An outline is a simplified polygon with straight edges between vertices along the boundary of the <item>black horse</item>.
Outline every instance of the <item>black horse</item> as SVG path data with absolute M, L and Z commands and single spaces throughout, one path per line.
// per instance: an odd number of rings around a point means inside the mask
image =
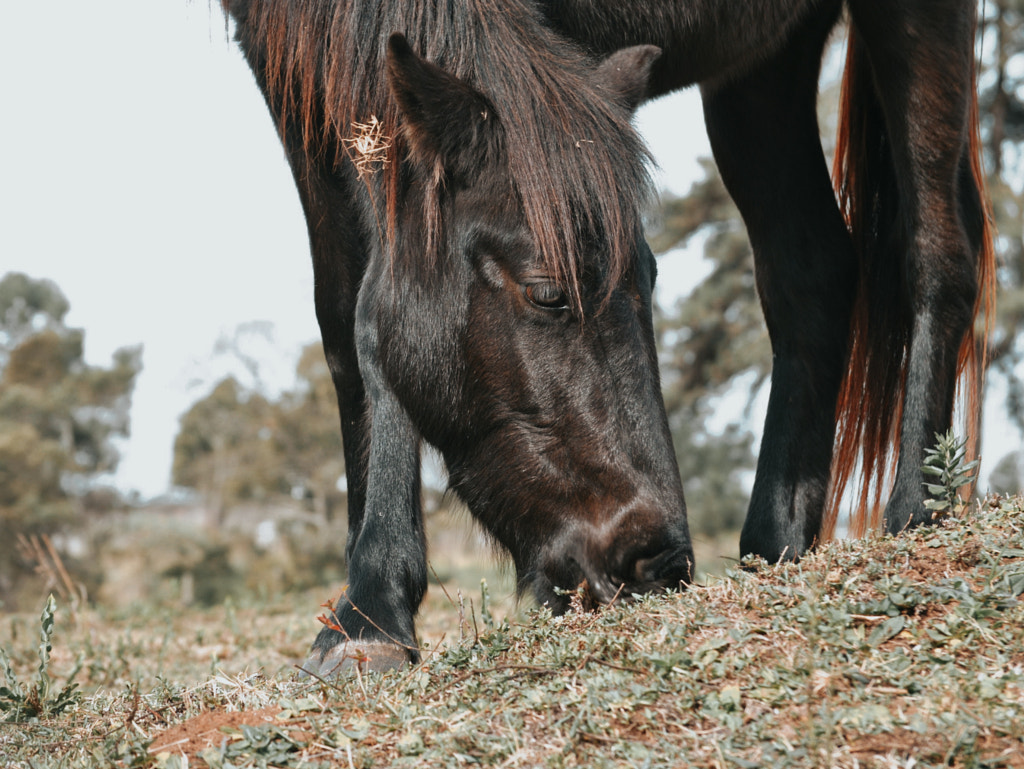
M 423 438 L 442 451 L 452 487 L 515 563 L 519 584 L 557 612 L 567 609 L 566 591 L 584 584 L 595 601 L 686 584 L 694 566 L 683 497 L 660 394 L 650 310 L 655 265 L 640 228 L 648 188 L 644 151 L 628 122 L 641 100 L 700 81 L 715 158 L 749 228 L 774 354 L 772 390 L 757 476 L 740 549 L 772 559 L 797 557 L 830 531 L 830 478 L 834 506 L 858 459 L 877 493 L 898 453 L 902 455 L 884 521 L 891 532 L 926 520 L 919 462 L 934 433 L 949 427 L 958 372 L 977 383 L 972 323 L 991 276 L 992 257 L 974 146 L 973 2 L 848 0 L 852 29 L 837 205 L 818 138 L 814 99 L 823 47 L 842 10 L 841 0 L 624 2 L 620 0 L 384 0 L 223 0 L 279 129 L 306 213 L 314 264 L 317 315 L 339 398 L 349 486 L 349 585 L 316 642 L 306 669 L 323 674 L 357 662 L 378 670 L 418 658 L 413 618 L 426 586 L 426 560 L 419 497 L 419 442 Z

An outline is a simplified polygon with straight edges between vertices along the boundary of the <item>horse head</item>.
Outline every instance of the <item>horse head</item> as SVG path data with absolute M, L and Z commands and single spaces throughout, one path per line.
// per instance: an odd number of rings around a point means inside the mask
M 551 148 L 512 146 L 507 124 L 514 119 L 477 88 L 418 57 L 398 34 L 389 40 L 387 69 L 407 148 L 398 188 L 400 214 L 384 258 L 371 261 L 360 292 L 357 326 L 361 366 L 368 381 L 377 377 L 392 392 L 420 434 L 442 453 L 452 487 L 515 563 L 521 592 L 529 590 L 558 614 L 569 606 L 567 592 L 585 584 L 591 598 L 601 603 L 654 589 L 677 588 L 690 579 L 693 561 L 682 492 L 660 389 L 652 316 L 656 264 L 637 223 L 623 260 L 615 264 L 605 224 L 591 217 L 583 195 L 572 212 L 578 236 L 574 261 L 554 261 L 544 252 L 524 210 L 524 196 L 543 193 L 526 189 L 510 172 L 514 153 L 534 153 L 536 163 L 548 162 Z M 589 72 L 590 87 L 625 123 L 643 95 L 656 48 L 642 46 L 617 52 Z M 596 135 L 583 139 L 576 151 L 586 153 L 586 143 L 611 139 Z M 642 190 L 622 197 L 640 204 Z M 639 223 L 638 210 L 628 220 Z

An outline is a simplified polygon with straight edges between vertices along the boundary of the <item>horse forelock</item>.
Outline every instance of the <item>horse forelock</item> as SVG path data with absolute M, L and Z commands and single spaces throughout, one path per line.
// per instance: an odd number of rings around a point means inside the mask
M 649 156 L 622 109 L 612 103 L 593 80 L 593 62 L 544 26 L 536 8 L 526 0 L 467 0 L 456 4 L 414 0 L 392 0 L 383 4 L 366 0 L 296 0 L 292 2 L 253 2 L 246 32 L 265 53 L 264 83 L 283 130 L 297 131 L 308 154 L 326 156 L 336 163 L 353 162 L 381 188 L 386 208 L 384 236 L 392 239 L 396 229 L 400 167 L 406 151 L 398 108 L 386 85 L 386 45 L 391 33 L 402 32 L 417 53 L 476 88 L 494 103 L 502 127 L 506 166 L 543 262 L 579 302 L 582 270 L 598 270 L 609 288 L 615 285 L 631 265 L 642 230 L 641 215 L 650 193 Z M 355 142 L 359 129 L 375 121 L 381 140 L 370 163 Z M 441 216 L 437 210 L 425 210 L 426 241 L 436 248 L 440 243 Z M 434 207 L 443 196 L 430 194 L 426 203 Z

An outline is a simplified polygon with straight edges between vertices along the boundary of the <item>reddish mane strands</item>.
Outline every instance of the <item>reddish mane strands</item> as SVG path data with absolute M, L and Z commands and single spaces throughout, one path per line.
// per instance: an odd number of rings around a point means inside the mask
M 375 183 L 385 203 L 387 238 L 394 238 L 402 160 L 407 152 L 397 106 L 386 85 L 386 41 L 392 33 L 403 32 L 415 52 L 481 91 L 495 106 L 503 130 L 507 164 L 527 221 L 546 266 L 579 302 L 583 266 L 598 267 L 610 287 L 627 271 L 642 225 L 639 217 L 650 193 L 649 155 L 629 123 L 628 116 L 592 83 L 593 62 L 545 27 L 535 7 L 521 0 L 464 0 L 458 3 L 436 3 L 418 0 L 316 2 L 312 0 L 277 2 L 253 0 L 251 8 L 258 42 L 265 52 L 265 81 L 279 117 L 279 129 L 297 131 L 307 153 L 337 163 L 349 161 L 344 144 L 353 138 L 353 126 L 376 119 L 391 143 Z M 424 211 L 428 243 L 439 245 L 441 224 L 437 209 Z M 439 205 L 445 188 L 441 179 L 427 199 Z M 596 247 L 608 254 L 595 266 L 591 254 Z

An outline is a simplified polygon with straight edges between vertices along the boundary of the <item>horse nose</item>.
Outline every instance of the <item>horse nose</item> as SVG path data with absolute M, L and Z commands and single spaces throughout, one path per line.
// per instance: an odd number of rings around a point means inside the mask
M 597 604 L 609 604 L 617 600 L 628 600 L 637 595 L 684 587 L 692 580 L 693 555 L 688 537 L 681 541 L 668 537 L 660 537 L 641 548 L 627 546 L 610 548 L 592 558 L 575 559 L 585 578 L 590 596 Z
M 691 581 L 693 560 L 692 551 L 687 542 L 686 547 L 674 544 L 653 553 L 649 552 L 628 555 L 618 570 L 613 571 L 612 580 L 622 586 L 620 591 L 629 594 L 643 594 L 664 589 L 678 589 Z
M 636 595 L 684 588 L 692 580 L 694 559 L 683 505 L 671 505 L 653 495 L 646 499 L 634 497 L 625 504 L 620 503 L 602 511 L 588 510 L 589 516 L 576 518 L 548 540 L 528 578 L 539 603 L 550 607 L 554 614 L 562 614 L 570 608 L 573 593 L 581 592 L 586 608 L 629 600 Z
M 693 556 L 688 543 L 686 547 L 669 547 L 654 555 L 636 557 L 627 569 L 635 584 L 659 584 L 669 588 L 689 583 L 692 578 Z

